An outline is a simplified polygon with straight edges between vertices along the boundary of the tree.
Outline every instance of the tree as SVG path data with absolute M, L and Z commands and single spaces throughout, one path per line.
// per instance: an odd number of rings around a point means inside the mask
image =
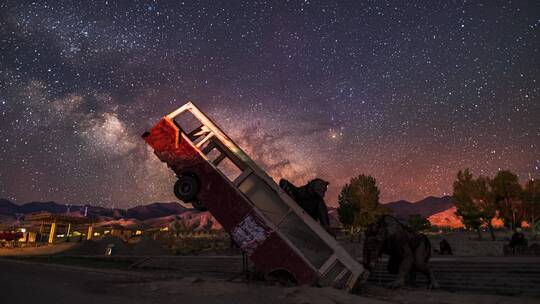
M 496 217 L 497 213 L 496 203 L 494 195 L 490 188 L 489 184 L 490 180 L 487 178 L 480 176 L 474 182 L 474 191 L 472 195 L 473 203 L 477 206 L 481 213 L 482 222 L 487 226 L 491 236 L 491 238 L 494 242 L 496 239 L 492 224 L 492 220 Z
M 408 226 L 412 228 L 417 231 L 422 231 L 427 230 L 431 228 L 431 223 L 424 217 L 423 217 L 419 214 L 411 214 L 408 219 Z
M 503 170 L 498 172 L 494 178 L 490 182 L 490 184 L 499 213 L 506 227 L 513 229 L 520 226 L 524 216 L 521 200 L 523 191 L 517 176 L 508 170 Z
M 456 215 L 460 217 L 465 227 L 471 229 L 476 230 L 480 239 L 482 238 L 480 230 L 482 223 L 482 213 L 479 207 L 473 203 L 473 196 L 476 191 L 475 181 L 472 174 L 468 168 L 463 171 L 460 170 L 457 174 L 457 180 L 453 184 L 453 190 L 452 203 L 457 207 Z
M 481 226 L 486 226 L 490 233 L 492 241 L 496 239 L 491 221 L 498 215 L 498 206 L 495 195 L 491 186 L 492 182 L 489 178 L 481 176 L 475 179 L 470 171 L 467 169 L 458 173 L 457 179 L 454 185 L 454 195 L 453 200 L 458 210 L 457 215 L 461 217 L 465 226 L 478 231 L 480 238 L 481 235 L 479 230 Z
M 352 178 L 349 183 L 344 186 L 341 191 L 338 198 L 339 205 L 338 209 L 338 213 L 340 221 L 343 225 L 350 228 L 352 232 L 373 223 L 377 216 L 386 213 L 386 209 L 379 203 L 379 196 L 380 192 L 376 184 L 376 180 L 372 176 L 361 175 Z
M 350 228 L 352 233 L 354 223 L 354 218 L 356 210 L 355 210 L 354 206 L 353 206 L 346 201 L 338 200 L 339 206 L 337 210 L 340 222 L 346 227 Z
M 538 225 L 540 221 L 540 180 L 529 180 L 523 190 L 522 196 L 523 208 L 525 212 L 527 220 L 529 221 L 531 227 L 534 234 L 538 231 Z

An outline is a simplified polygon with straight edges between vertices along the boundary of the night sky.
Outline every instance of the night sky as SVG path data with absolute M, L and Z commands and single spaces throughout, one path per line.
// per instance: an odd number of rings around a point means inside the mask
M 540 1 L 335 1 L 277 1 L 273 2 L 251 1 L 192 2 L 160 1 L 1 1 L 0 16 L 0 196 L 21 203 L 29 201 L 51 201 L 125 207 L 157 201 L 174 201 L 172 172 L 157 159 L 139 136 L 166 114 L 192 100 L 276 179 L 285 177 L 298 184 L 318 176 L 331 182 L 327 202 L 336 205 L 337 193 L 343 184 L 358 173 L 371 174 L 377 179 L 383 202 L 400 199 L 414 200 L 451 193 L 453 179 L 458 170 L 468 167 L 476 174 L 494 175 L 500 168 L 515 171 L 521 179 L 540 178 L 540 56 L 539 51 Z

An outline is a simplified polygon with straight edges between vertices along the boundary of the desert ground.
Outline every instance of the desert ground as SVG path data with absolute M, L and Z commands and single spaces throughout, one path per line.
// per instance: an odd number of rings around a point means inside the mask
M 433 249 L 437 249 L 441 240 L 445 239 L 451 244 L 454 256 L 503 256 L 503 245 L 508 244 L 511 236 L 511 232 L 503 230 L 497 230 L 495 233 L 497 239 L 492 241 L 487 231 L 482 233 L 483 238 L 479 240 L 476 232 L 466 231 L 450 231 L 432 232 L 428 233 Z M 175 249 L 169 252 L 173 254 L 186 255 L 237 255 L 241 252 L 237 249 L 231 249 L 228 243 L 230 239 L 200 238 L 188 238 L 175 241 Z M 4 248 L 0 248 L 0 256 L 11 255 L 48 255 L 63 252 L 76 245 L 76 242 L 59 242 L 54 246 L 26 247 Z M 361 238 L 344 236 L 339 238 L 340 242 L 351 255 L 360 259 L 362 258 L 362 245 Z M 535 239 L 525 231 L 529 244 L 540 243 L 540 239 Z M 164 243 L 171 242 L 161 240 L 160 243 Z
M 238 275 L 239 262 L 228 248 L 210 252 L 206 246 L 190 244 L 188 248 L 171 252 L 147 267 L 132 267 L 133 263 L 146 255 L 161 254 L 153 240 L 138 243 L 123 254 L 132 254 L 138 250 L 143 255 L 112 258 L 103 257 L 103 248 L 98 246 L 98 242 L 74 242 L 60 243 L 50 246 L 0 249 L 0 282 L 2 303 L 103 303 L 199 303 L 353 303 L 488 303 L 538 303 L 538 299 L 524 296 L 509 296 L 441 290 L 429 291 L 422 287 L 391 290 L 369 281 L 360 295 L 355 295 L 332 288 L 318 288 L 306 286 L 285 287 Z M 486 232 L 480 241 L 475 232 L 436 232 L 429 235 L 435 248 L 443 237 L 453 245 L 456 254 L 452 257 L 434 255 L 433 261 L 440 264 L 440 259 L 485 260 L 512 259 L 512 257 L 502 257 L 502 245 L 508 242 L 509 234 L 500 230 L 494 243 Z M 188 270 L 184 267 L 170 268 L 174 259 L 195 257 L 220 256 L 233 261 L 226 272 L 211 272 L 213 265 L 204 270 Z M 342 243 L 354 257 L 361 258 L 361 243 L 356 239 L 343 238 Z M 128 249 L 117 239 L 102 239 L 106 243 L 115 242 L 120 253 Z M 177 255 L 186 251 L 189 255 Z M 204 248 L 197 253 L 191 251 Z M 161 263 L 168 267 L 157 267 Z
M 70 243 L 60 243 L 53 246 L 26 247 L 4 248 L 0 248 L 0 256 L 32 256 L 47 255 L 51 255 L 63 252 L 77 244 L 72 242 Z
M 245 282 L 229 281 L 225 278 L 206 274 L 186 275 L 181 273 L 139 272 L 57 265 L 4 259 L 0 259 L 0 281 L 3 303 L 128 303 L 132 304 L 145 303 L 246 303 L 295 303 L 300 304 L 345 303 L 434 303 L 538 303 L 538 299 L 475 294 L 462 294 L 439 291 L 429 291 L 422 289 L 389 290 L 381 287 L 368 286 L 362 295 L 353 295 L 343 291 L 330 288 L 318 288 L 305 286 L 293 287 L 271 286 L 259 281 Z

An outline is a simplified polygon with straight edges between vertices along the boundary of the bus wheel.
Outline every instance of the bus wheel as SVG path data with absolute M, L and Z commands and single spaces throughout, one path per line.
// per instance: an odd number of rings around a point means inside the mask
M 186 203 L 189 203 L 195 201 L 200 188 L 200 183 L 196 177 L 189 175 L 183 175 L 179 177 L 174 186 L 174 193 L 176 197 Z
M 196 200 L 194 201 L 191 202 L 191 203 L 194 208 L 199 211 L 203 211 L 201 212 L 207 211 L 207 208 L 205 207 L 204 206 L 200 201 Z

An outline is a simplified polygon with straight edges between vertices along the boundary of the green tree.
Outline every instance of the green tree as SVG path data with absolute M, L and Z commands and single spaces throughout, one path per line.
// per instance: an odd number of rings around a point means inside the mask
M 523 207 L 525 211 L 526 217 L 530 224 L 532 229 L 533 233 L 536 234 L 538 230 L 538 226 L 540 223 L 540 180 L 529 180 L 524 188 L 522 195 Z
M 458 209 L 456 213 L 461 218 L 464 224 L 467 228 L 476 229 L 481 239 L 480 226 L 486 226 L 489 230 L 492 240 L 496 240 L 492 224 L 492 221 L 497 214 L 497 206 L 495 196 L 491 188 L 489 178 L 481 176 L 475 179 L 468 169 L 458 172 L 457 179 L 454 183 L 453 203 Z
M 423 217 L 419 214 L 411 214 L 408 219 L 408 226 L 412 228 L 417 231 L 422 231 L 427 230 L 431 228 L 431 223 L 424 217 Z
M 477 231 L 479 238 L 482 238 L 480 228 L 483 222 L 482 220 L 483 214 L 479 206 L 474 203 L 474 194 L 477 193 L 477 186 L 472 174 L 468 168 L 463 171 L 460 170 L 457 174 L 457 179 L 453 184 L 453 192 L 452 201 L 457 210 L 455 214 L 462 219 L 463 225 L 467 228 L 472 229 Z
M 338 209 L 338 213 L 340 221 L 343 225 L 350 228 L 352 232 L 357 231 L 359 228 L 364 227 L 374 222 L 377 216 L 386 213 L 386 209 L 379 203 L 379 196 L 380 192 L 376 184 L 376 180 L 372 176 L 361 175 L 352 178 L 349 183 L 344 186 L 341 191 L 338 198 L 339 205 Z
M 480 210 L 482 222 L 487 226 L 492 240 L 495 241 L 496 239 L 492 224 L 492 220 L 496 217 L 497 213 L 496 203 L 494 195 L 489 186 L 490 181 L 488 178 L 480 176 L 474 182 L 473 202 L 478 208 Z
M 338 216 L 341 223 L 342 223 L 344 227 L 348 227 L 351 231 L 352 233 L 353 228 L 355 212 L 356 212 L 355 207 L 350 204 L 346 201 L 338 200 L 339 206 L 337 210 Z
M 506 227 L 513 229 L 520 226 L 524 216 L 521 200 L 523 191 L 517 176 L 510 171 L 506 170 L 503 170 L 498 172 L 494 178 L 490 182 L 490 184 L 499 213 Z

